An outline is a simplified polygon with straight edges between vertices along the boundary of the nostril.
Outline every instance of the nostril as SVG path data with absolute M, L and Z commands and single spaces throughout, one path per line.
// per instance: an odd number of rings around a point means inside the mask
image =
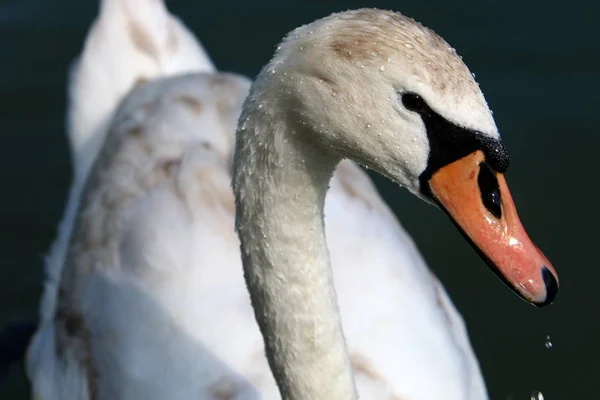
M 559 287 L 557 279 L 555 277 L 547 267 L 542 267 L 542 276 L 546 289 L 546 298 L 544 302 L 537 305 L 542 306 L 551 304 L 554 300 L 558 291 L 558 287 Z
M 478 176 L 478 183 L 481 195 L 482 202 L 489 212 L 497 218 L 500 219 L 502 215 L 501 200 L 498 182 L 495 174 L 486 162 L 480 163 L 480 170 Z

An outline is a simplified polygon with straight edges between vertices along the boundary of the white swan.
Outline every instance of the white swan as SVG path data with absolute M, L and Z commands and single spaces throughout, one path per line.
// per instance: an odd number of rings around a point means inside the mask
M 280 45 L 273 59 L 258 76 L 245 103 L 237 134 L 233 183 L 236 200 L 236 222 L 241 243 L 245 275 L 256 317 L 265 340 L 267 357 L 284 399 L 352 399 L 357 397 L 344 332 L 351 352 L 354 345 L 352 330 L 344 329 L 346 304 L 340 298 L 340 320 L 325 237 L 323 206 L 328 183 L 340 159 L 350 158 L 376 170 L 447 213 L 493 269 L 519 296 L 539 306 L 551 303 L 559 286 L 554 268 L 530 240 L 521 225 L 502 173 L 508 167 L 508 155 L 499 137 L 498 131 L 482 94 L 466 66 L 447 43 L 436 34 L 402 15 L 374 10 L 361 10 L 333 15 L 292 31 Z M 397 359 L 405 357 L 387 336 L 402 324 L 391 312 L 383 327 L 367 323 L 352 329 L 361 329 L 362 339 L 369 342 L 367 355 L 376 365 L 379 375 L 389 382 L 398 398 L 454 398 L 458 391 L 432 391 L 425 396 L 404 385 Z M 403 305 L 390 296 L 384 306 L 401 314 Z M 355 296 L 370 286 L 358 283 Z M 350 271 L 332 271 L 336 279 Z M 440 383 L 433 380 L 418 382 L 421 386 Z M 371 307 L 373 314 L 383 313 L 380 308 Z M 468 398 L 467 390 L 455 398 Z M 411 318 L 423 318 L 417 312 Z
M 110 128 L 110 134 L 87 184 L 60 286 L 59 304 L 42 326 L 29 352 L 28 368 L 35 396 L 40 399 L 102 399 L 279 398 L 279 393 L 264 356 L 263 341 L 253 316 L 241 270 L 238 242 L 233 230 L 233 206 L 229 171 L 234 120 L 248 85 L 242 77 L 208 74 L 164 80 L 140 86 L 123 102 Z M 356 165 L 344 160 L 333 177 L 325 206 L 328 242 L 341 314 L 358 391 L 363 398 L 450 399 L 486 399 L 485 389 L 462 322 L 437 280 L 430 274 L 414 246 L 380 198 L 367 176 Z M 245 128 L 253 128 L 250 119 Z

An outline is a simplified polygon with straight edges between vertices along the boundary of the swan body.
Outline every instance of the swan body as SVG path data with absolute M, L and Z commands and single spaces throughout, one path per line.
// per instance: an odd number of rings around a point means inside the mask
M 91 138 L 89 150 L 72 145 L 75 153 L 99 154 L 77 201 L 79 208 L 70 221 L 73 234 L 59 267 L 54 291 L 46 290 L 41 325 L 28 353 L 28 372 L 36 399 L 259 399 L 295 398 L 352 398 L 356 391 L 363 399 L 487 399 L 485 386 L 463 322 L 437 279 L 431 274 L 414 245 L 376 191 L 368 176 L 354 163 L 328 152 L 361 148 L 352 158 L 389 175 L 418 194 L 418 178 L 410 174 L 426 166 L 427 144 L 417 118 L 403 111 L 404 131 L 397 137 L 395 115 L 367 96 L 372 111 L 382 111 L 375 120 L 363 102 L 355 109 L 364 89 L 353 86 L 363 78 L 378 94 L 381 89 L 372 78 L 387 79 L 380 66 L 393 69 L 396 59 L 375 64 L 362 57 L 365 72 L 332 91 L 316 87 L 314 83 L 344 82 L 347 65 L 325 57 L 330 69 L 294 57 L 308 46 L 311 27 L 297 30 L 298 40 L 288 40 L 254 85 L 240 121 L 233 175 L 237 208 L 230 186 L 235 124 L 250 83 L 241 76 L 208 72 L 161 78 L 137 85 L 119 105 L 105 129 L 107 140 Z M 493 140 L 499 137 L 484 100 L 455 54 L 449 54 L 447 69 L 456 68 L 471 97 L 461 98 L 461 82 L 449 78 L 448 95 L 412 78 L 410 70 L 395 71 L 409 83 L 418 85 L 445 115 L 485 131 Z M 429 32 L 397 14 L 366 10 L 335 15 L 312 25 L 315 31 L 373 26 L 373 19 L 405 21 L 401 32 Z M 406 175 L 396 176 L 376 162 L 362 144 L 371 131 L 390 149 L 387 153 L 371 143 L 383 161 L 396 160 Z M 325 148 L 299 154 L 298 136 L 323 128 Z M 260 265 L 297 265 L 296 275 L 275 267 L 275 276 L 262 275 Z M 253 225 L 265 206 L 279 219 L 265 218 L 263 227 Z M 292 108 L 289 102 L 306 95 L 315 97 L 313 110 L 303 100 Z M 462 108 L 445 104 L 451 94 L 464 101 Z M 297 117 L 298 126 L 288 129 L 287 112 Z M 299 315 L 295 306 L 313 307 L 315 313 Z M 282 316 L 284 333 L 268 326 Z M 310 235 L 324 230 L 328 246 Z M 243 251 L 233 228 L 236 212 Z M 278 299 L 274 314 L 259 314 Z M 285 195 L 294 212 L 275 201 Z M 283 178 L 281 189 L 273 191 L 273 179 Z M 273 348 L 273 339 L 289 345 L 284 349 Z M 278 94 L 285 113 L 272 103 Z M 282 302 L 291 295 L 297 295 L 297 303 Z M 256 283 L 263 286 L 264 298 L 257 294 Z M 318 181 L 322 187 L 306 186 L 307 181 Z M 264 171 L 264 162 L 280 171 Z M 382 51 L 380 44 L 363 55 Z M 304 345 L 303 352 L 286 352 Z M 318 166 L 305 175 L 307 165 Z M 320 261 L 314 258 L 316 252 L 324 253 Z M 86 169 L 77 160 L 74 169 Z M 340 76 L 330 74 L 339 66 Z M 348 135 L 341 144 L 336 138 Z
M 73 61 L 69 71 L 68 107 L 66 128 L 73 162 L 73 178 L 63 218 L 59 226 L 58 235 L 45 261 L 46 280 L 41 307 L 41 320 L 53 319 L 55 311 L 56 288 L 65 259 L 68 245 L 82 190 L 90 168 L 103 142 L 113 114 L 120 101 L 136 84 L 159 77 L 171 76 L 196 71 L 214 71 L 214 65 L 199 42 L 178 18 L 170 14 L 161 0 L 101 0 L 99 16 L 90 28 L 84 44 L 82 54 Z

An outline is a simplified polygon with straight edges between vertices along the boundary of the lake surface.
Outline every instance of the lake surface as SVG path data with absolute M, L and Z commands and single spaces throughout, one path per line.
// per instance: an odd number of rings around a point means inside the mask
M 600 264 L 598 254 L 598 171 L 594 160 L 599 157 L 600 36 L 597 31 L 600 3 L 577 0 L 568 2 L 538 1 L 415 0 L 395 1 L 229 1 L 209 2 L 174 0 L 166 3 L 198 36 L 219 68 L 254 76 L 271 57 L 275 45 L 289 30 L 335 11 L 366 6 L 399 10 L 432 28 L 453 45 L 478 78 L 512 158 L 507 177 L 523 223 L 534 241 L 556 266 L 562 283 L 555 305 L 539 310 L 521 301 L 490 273 L 443 214 L 380 178 L 375 178 L 385 197 L 416 242 L 464 316 L 492 399 L 528 399 L 533 390 L 541 390 L 547 400 L 595 398 L 600 390 L 599 305 Z M 0 233 L 0 328 L 12 321 L 35 317 L 41 288 L 43 255 L 52 241 L 66 198 L 71 168 L 63 126 L 67 66 L 80 49 L 87 30 L 97 11 L 97 1 L 1 0 L 0 7 L 0 136 L 1 214 Z M 0 399 L 26 399 L 28 394 L 22 366 L 16 366 L 0 391 Z M 545 348 L 546 334 L 551 336 L 553 348 Z

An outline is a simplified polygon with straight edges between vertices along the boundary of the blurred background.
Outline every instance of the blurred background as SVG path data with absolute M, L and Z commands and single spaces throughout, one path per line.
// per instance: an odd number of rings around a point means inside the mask
M 198 36 L 219 69 L 254 76 L 270 58 L 278 41 L 291 29 L 337 11 L 365 6 L 398 10 L 433 29 L 457 49 L 481 85 L 512 158 L 507 177 L 523 223 L 532 238 L 558 270 L 561 286 L 556 303 L 541 310 L 522 302 L 487 269 L 443 214 L 380 178 L 374 177 L 384 196 L 421 249 L 431 268 L 437 273 L 465 320 L 492 399 L 528 399 L 534 390 L 542 391 L 546 400 L 593 399 L 600 391 L 600 350 L 596 340 L 600 338 L 598 319 L 600 267 L 594 247 L 598 245 L 598 182 L 594 159 L 598 157 L 600 116 L 598 111 L 600 35 L 596 32 L 600 3 L 582 0 L 565 2 L 545 1 L 490 0 L 318 1 L 230 0 L 212 1 L 172 0 L 166 4 Z M 79 52 L 98 5 L 96 1 L 68 0 L 0 0 L 0 183 L 0 328 L 16 320 L 35 319 L 41 290 L 43 256 L 54 237 L 66 199 L 71 170 L 66 138 L 63 131 L 67 66 Z M 0 399 L 25 399 L 29 396 L 22 365 L 14 366 L 7 381 L 0 384 Z M 545 347 L 546 335 L 551 336 L 552 348 Z

